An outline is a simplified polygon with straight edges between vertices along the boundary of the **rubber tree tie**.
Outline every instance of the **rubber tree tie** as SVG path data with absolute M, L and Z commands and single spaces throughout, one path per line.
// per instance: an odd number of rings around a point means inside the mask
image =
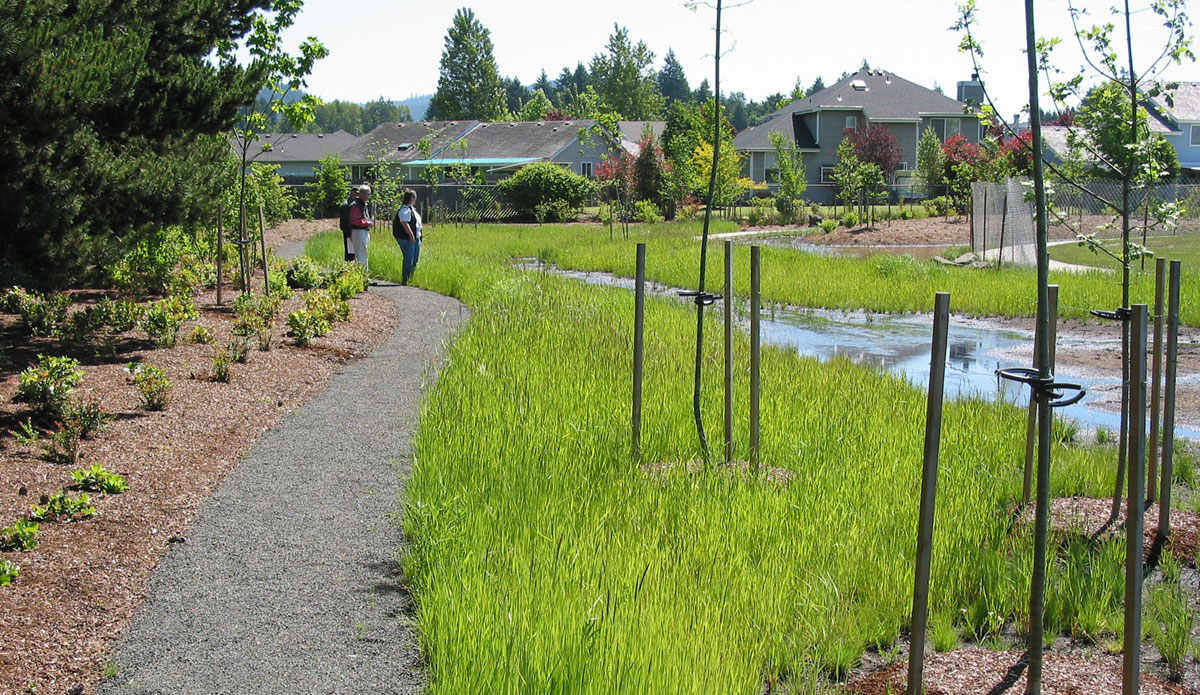
M 704 292 L 686 290 L 684 291 L 679 291 L 678 295 L 682 297 L 693 297 L 696 304 L 705 306 L 710 305 L 723 298 L 723 295 Z
M 1101 319 L 1126 322 L 1131 319 L 1132 313 L 1128 307 L 1119 307 L 1113 311 L 1091 310 L 1090 314 Z
M 1031 387 L 1035 398 L 1044 393 L 1048 395 L 1048 405 L 1053 408 L 1069 406 L 1078 402 L 1086 395 L 1086 390 L 1079 384 L 1054 381 L 1053 377 L 1042 377 L 1038 369 L 1019 367 L 1017 368 L 999 369 L 995 371 L 998 380 L 1003 379 L 1026 384 Z M 1069 397 L 1066 392 L 1073 392 Z

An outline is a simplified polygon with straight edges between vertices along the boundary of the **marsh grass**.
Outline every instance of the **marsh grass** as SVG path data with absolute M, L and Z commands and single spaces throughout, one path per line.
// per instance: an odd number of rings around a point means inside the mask
M 428 234 L 417 281 L 424 287 L 461 298 L 474 312 L 451 346 L 436 384 L 423 402 L 403 517 L 410 545 L 403 566 L 416 603 L 420 641 L 430 669 L 429 693 L 759 693 L 767 683 L 798 691 L 845 675 L 867 647 L 893 644 L 909 619 L 926 395 L 906 382 L 839 359 L 824 364 L 769 345 L 762 352 L 762 462 L 793 473 L 786 486 L 706 467 L 669 466 L 647 476 L 643 462 L 688 462 L 700 457 L 690 407 L 695 318 L 688 308 L 666 299 L 647 300 L 642 461 L 629 458 L 632 298 L 628 292 L 510 268 L 508 259 L 537 254 L 563 263 L 632 275 L 632 246 L 614 245 L 587 227 L 481 227 L 477 230 L 435 230 Z M 1026 626 L 1032 547 L 1027 525 L 1014 525 L 1009 510 L 1021 493 L 1024 410 L 967 398 L 948 405 L 944 417 L 932 574 L 930 637 L 937 649 L 953 648 L 963 634 L 994 637 L 1003 625 Z M 1108 588 L 1120 547 L 1067 553 L 1050 561 L 1048 635 L 1097 629 L 1088 614 L 1110 615 Z M 1103 496 L 1112 484 L 1112 462 L 1100 452 L 1056 442 L 1052 494 Z M 694 243 L 677 230 L 653 236 L 652 265 L 659 281 L 682 284 Z M 722 412 L 720 334 L 715 324 L 708 331 L 703 409 L 712 437 Z M 736 339 L 736 458 L 747 459 L 748 340 Z M 764 252 L 764 268 L 779 295 L 803 284 L 810 267 Z M 311 241 L 308 252 L 322 259 L 341 256 L 341 237 L 329 235 Z M 895 272 L 931 287 L 952 276 L 904 265 Z M 372 244 L 372 271 L 388 273 L 388 244 Z M 872 273 L 870 263 L 852 262 L 843 272 Z M 843 283 L 827 265 L 827 285 Z M 893 294 L 908 281 L 891 277 Z

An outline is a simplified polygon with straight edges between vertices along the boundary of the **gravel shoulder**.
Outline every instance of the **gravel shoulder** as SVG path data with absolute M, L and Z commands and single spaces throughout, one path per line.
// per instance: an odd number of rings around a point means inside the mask
M 466 314 L 454 299 L 408 287 L 382 286 L 371 290 L 398 303 L 399 329 L 366 357 L 338 372 L 318 395 L 265 434 L 206 503 L 184 538 L 163 558 L 149 586 L 147 599 L 110 660 L 119 672 L 100 686 L 98 693 L 418 693 L 422 682 L 416 638 L 407 619 L 412 607 L 403 585 L 395 556 L 404 539 L 394 516 L 411 459 L 410 444 L 423 386 L 440 359 L 443 344 Z

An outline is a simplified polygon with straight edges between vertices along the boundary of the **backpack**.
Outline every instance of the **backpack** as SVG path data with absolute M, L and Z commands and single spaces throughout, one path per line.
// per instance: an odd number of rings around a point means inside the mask
M 351 231 L 350 222 L 350 210 L 351 204 L 349 198 L 339 207 L 340 217 L 340 228 L 343 233 L 348 235 Z

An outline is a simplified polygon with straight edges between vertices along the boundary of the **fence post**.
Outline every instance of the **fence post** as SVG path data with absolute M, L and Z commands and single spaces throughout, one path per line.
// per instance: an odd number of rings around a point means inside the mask
M 217 287 L 216 302 L 219 307 L 223 304 L 223 287 L 224 255 L 223 238 L 224 240 L 223 225 L 223 204 L 218 202 L 217 239 Z
M 724 243 L 725 256 L 724 323 L 724 429 L 725 440 L 724 445 L 725 463 L 730 463 L 733 458 L 733 242 L 727 239 Z
M 640 460 L 641 456 L 640 438 L 641 433 L 644 325 L 645 271 L 646 243 L 638 243 L 636 249 L 635 313 L 633 372 L 632 435 L 632 454 L 635 461 Z
M 1128 476 L 1126 519 L 1127 546 L 1126 557 L 1125 612 L 1123 657 L 1123 695 L 1137 695 L 1139 688 L 1141 645 L 1142 584 L 1143 574 L 1143 528 L 1142 501 L 1144 496 L 1145 450 L 1145 402 L 1147 305 L 1140 304 L 1131 306 L 1132 314 L 1130 324 L 1133 341 L 1130 354 L 1130 386 Z
M 264 296 L 270 296 L 269 274 L 267 258 L 267 249 L 265 241 L 265 221 L 263 208 L 261 204 L 258 207 L 260 227 L 260 243 L 262 255 L 262 266 L 264 273 Z
M 1174 423 L 1175 416 L 1176 380 L 1178 349 L 1179 299 L 1181 262 L 1173 259 L 1170 263 L 1170 271 L 1168 297 L 1168 312 L 1164 409 L 1163 424 L 1163 437 L 1159 537 L 1164 542 L 1169 536 L 1170 530 L 1171 489 L 1173 481 Z
M 1151 390 L 1150 432 L 1148 441 L 1147 486 L 1146 503 L 1153 503 L 1157 497 L 1157 469 L 1159 450 L 1159 441 L 1162 365 L 1164 288 L 1166 272 L 1166 259 L 1159 257 L 1156 261 L 1156 271 Z
M 907 695 L 922 695 L 923 660 L 927 622 L 931 552 L 941 428 L 950 294 L 941 292 L 935 295 L 935 306 L 925 433 L 924 455 L 920 503 L 916 563 L 910 634 L 911 638 L 907 690 Z
M 760 334 L 760 246 L 751 246 L 751 347 L 750 442 L 751 465 L 754 472 L 758 473 L 760 461 L 760 437 L 759 422 L 761 345 Z

